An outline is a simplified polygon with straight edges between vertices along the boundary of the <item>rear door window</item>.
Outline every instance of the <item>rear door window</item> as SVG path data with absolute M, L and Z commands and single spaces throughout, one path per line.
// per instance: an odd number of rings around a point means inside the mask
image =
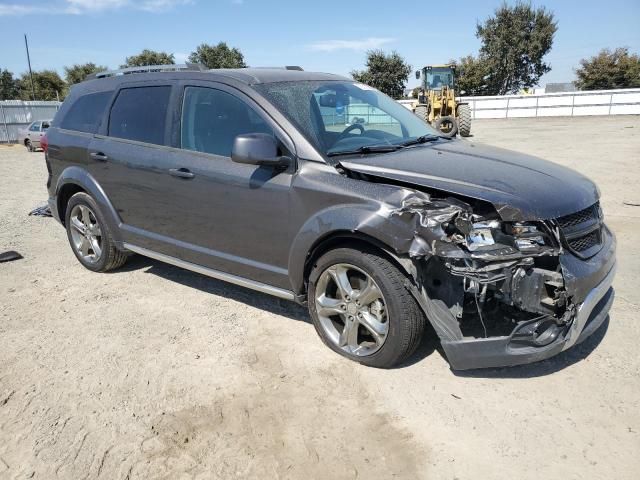
M 60 128 L 88 133 L 95 133 L 99 126 L 107 104 L 112 95 L 113 91 L 104 91 L 106 92 L 91 93 L 78 98 L 61 121 Z
M 233 144 L 235 137 L 242 134 L 255 133 L 266 133 L 275 137 L 273 130 L 257 112 L 245 102 L 230 94 L 220 90 L 202 87 L 187 87 L 185 91 L 182 114 L 181 131 L 181 144 L 182 148 L 221 156 L 230 157 Z
M 109 121 L 108 135 L 114 137 L 154 144 L 164 145 L 165 128 L 171 90 L 171 86 L 151 86 L 149 87 L 141 87 L 127 88 L 120 90 L 111 110 Z

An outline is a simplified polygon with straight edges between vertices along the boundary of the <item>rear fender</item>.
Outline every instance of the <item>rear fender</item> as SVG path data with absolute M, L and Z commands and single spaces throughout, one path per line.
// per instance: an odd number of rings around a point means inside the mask
M 63 197 L 60 193 L 69 185 L 74 185 L 80 188 L 90 195 L 96 201 L 107 224 L 113 239 L 118 247 L 122 248 L 122 241 L 121 228 L 122 222 L 113 205 L 100 185 L 87 171 L 80 167 L 76 166 L 70 166 L 63 171 L 58 178 L 56 186 L 56 204 L 58 211 L 62 217 L 62 212 L 66 212 L 66 205 L 62 205 Z M 61 222 L 64 224 L 66 218 L 60 218 Z

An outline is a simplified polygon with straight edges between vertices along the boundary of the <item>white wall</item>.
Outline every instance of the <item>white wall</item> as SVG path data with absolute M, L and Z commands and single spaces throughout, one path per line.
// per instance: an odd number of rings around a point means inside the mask
M 616 90 L 604 90 L 581 92 L 569 92 L 546 94 L 493 96 L 461 97 L 460 100 L 470 104 L 474 119 L 489 118 L 504 118 L 527 117 L 606 115 L 640 114 L 640 89 L 620 89 Z

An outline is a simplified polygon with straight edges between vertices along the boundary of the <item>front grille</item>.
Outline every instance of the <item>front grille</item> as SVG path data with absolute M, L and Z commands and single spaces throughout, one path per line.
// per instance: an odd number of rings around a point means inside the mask
M 578 212 L 561 217 L 557 218 L 557 221 L 560 227 L 564 229 L 577 226 L 587 222 L 599 219 L 600 215 L 600 208 L 599 202 L 585 209 Z
M 595 204 L 578 212 L 557 218 L 556 220 L 562 232 L 565 245 L 570 251 L 579 256 L 585 258 L 594 255 L 599 251 L 602 244 L 602 215 L 599 203 Z
M 600 231 L 594 231 L 587 235 L 566 241 L 568 245 L 573 251 L 581 253 L 584 252 L 593 247 L 600 244 Z

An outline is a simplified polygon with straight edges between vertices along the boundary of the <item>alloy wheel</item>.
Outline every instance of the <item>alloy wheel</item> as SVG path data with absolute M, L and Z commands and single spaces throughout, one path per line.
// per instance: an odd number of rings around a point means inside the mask
M 77 254 L 85 261 L 92 264 L 98 262 L 102 254 L 102 232 L 95 213 L 87 205 L 79 204 L 73 207 L 70 216 L 70 232 L 72 240 L 72 244 Z
M 384 297 L 379 287 L 370 275 L 354 265 L 340 263 L 329 267 L 319 276 L 316 286 L 314 301 L 319 322 L 327 338 L 339 348 L 347 353 L 358 356 L 366 356 L 374 354 L 383 346 L 389 331 L 388 314 Z

